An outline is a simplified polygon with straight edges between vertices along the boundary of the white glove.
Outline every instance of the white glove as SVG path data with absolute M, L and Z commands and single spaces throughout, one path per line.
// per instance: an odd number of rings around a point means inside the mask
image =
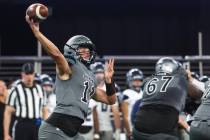
M 121 130 L 119 128 L 115 130 L 115 135 L 114 133 L 115 140 L 120 140 L 120 134 Z

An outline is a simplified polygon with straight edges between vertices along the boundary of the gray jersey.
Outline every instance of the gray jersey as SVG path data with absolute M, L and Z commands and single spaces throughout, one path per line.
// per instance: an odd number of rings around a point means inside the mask
M 143 96 L 141 106 L 148 105 L 165 105 L 170 106 L 174 108 L 178 111 L 180 112 L 183 108 L 185 104 L 185 100 L 187 95 L 188 85 L 187 76 L 185 70 L 181 69 L 179 69 L 179 70 L 170 75 L 165 73 L 160 73 L 150 77 L 150 79 L 149 77 L 144 85 L 144 87 Z
M 87 116 L 88 108 L 89 101 L 91 97 L 95 92 L 96 82 L 95 77 L 91 71 L 84 65 L 79 61 L 76 60 L 76 63 L 71 66 L 72 70 L 72 75 L 70 79 L 68 80 L 60 80 L 57 76 L 55 84 L 55 91 L 56 95 L 57 105 L 54 111 L 54 112 L 59 113 L 65 114 L 78 117 L 84 120 L 85 117 Z
M 195 119 L 204 120 L 208 120 L 206 119 L 210 120 L 210 82 L 206 82 L 205 85 L 205 92 L 204 92 L 202 97 L 201 100 L 202 100 L 201 104 L 195 113 L 194 116 Z

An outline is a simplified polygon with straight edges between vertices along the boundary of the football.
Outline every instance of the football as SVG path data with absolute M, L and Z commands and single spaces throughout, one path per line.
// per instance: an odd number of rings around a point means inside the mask
M 48 12 L 48 8 L 44 5 L 39 3 L 35 3 L 31 5 L 27 8 L 26 13 L 29 17 L 31 21 L 32 18 L 34 22 L 40 22 L 46 19 L 47 19 L 49 13 Z

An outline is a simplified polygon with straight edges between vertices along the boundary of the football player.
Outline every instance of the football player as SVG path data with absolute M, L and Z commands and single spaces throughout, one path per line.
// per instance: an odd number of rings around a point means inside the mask
M 177 133 L 180 112 L 182 111 L 185 104 L 185 100 L 188 93 L 193 95 L 196 94 L 201 94 L 201 91 L 192 86 L 188 80 L 188 73 L 183 68 L 180 63 L 172 58 L 168 57 L 164 57 L 157 61 L 155 69 L 155 74 L 145 80 L 144 87 L 142 102 L 141 102 L 139 110 L 137 113 L 133 133 L 133 140 L 174 140 L 178 140 Z M 194 93 L 188 92 L 188 86 L 190 87 L 190 91 L 193 89 Z M 182 123 L 183 127 L 189 128 L 188 126 Z
M 97 102 L 96 107 L 97 115 L 98 125 L 96 128 L 96 132 L 98 132 L 100 137 L 100 140 L 112 140 L 113 138 L 113 130 L 111 122 L 111 116 L 110 118 L 111 113 L 113 113 L 113 117 L 115 129 L 115 140 L 119 140 L 120 138 L 120 125 L 119 106 L 119 102 L 117 102 L 113 105 L 109 105 L 99 102 Z M 104 71 L 104 64 L 101 62 L 97 62 L 92 65 L 92 71 L 94 72 L 96 79 L 97 83 L 97 87 L 105 91 L 106 91 Z M 117 98 L 119 93 L 117 93 L 116 92 Z M 117 101 L 119 101 L 118 99 Z
M 56 106 L 56 96 L 54 92 L 54 84 L 53 80 L 50 76 L 46 74 L 41 74 L 43 75 L 40 75 L 41 84 L 44 90 L 47 95 L 47 106 L 49 115 L 51 114 Z
M 56 65 L 56 73 L 55 90 L 57 103 L 55 108 L 53 112 L 47 120 L 41 126 L 39 130 L 39 140 L 83 140 L 84 138 L 78 134 L 78 130 L 83 122 L 86 116 L 87 116 L 89 100 L 92 98 L 98 101 L 108 104 L 114 104 L 116 100 L 115 89 L 113 81 L 114 67 L 114 60 L 110 59 L 106 64 L 105 72 L 105 78 L 106 92 L 96 87 L 96 83 L 94 75 L 89 68 L 89 65 L 93 63 L 96 54 L 95 50 L 95 46 L 91 40 L 87 37 L 82 35 L 78 35 L 74 36 L 68 40 L 64 46 L 64 54 L 62 54 L 58 48 L 47 38 L 40 32 L 39 27 L 39 23 L 36 23 L 32 20 L 30 20 L 28 15 L 25 16 L 26 20 L 30 27 L 34 35 L 42 45 L 45 50 L 51 57 L 55 61 Z
M 79 133 L 83 136 L 85 140 L 93 140 L 94 138 L 94 127 L 95 123 L 94 125 L 95 120 L 93 119 L 95 119 L 93 114 L 94 114 L 96 110 L 94 109 L 96 105 L 96 100 L 95 102 L 92 98 L 89 103 L 88 109 L 88 113 L 86 118 L 85 119 L 84 123 L 82 125 L 79 130 Z
M 204 76 L 205 80 L 203 78 L 203 82 L 201 82 L 195 79 L 191 78 L 190 79 L 194 85 L 198 88 L 203 91 L 203 95 L 201 99 L 201 104 L 196 111 L 193 117 L 192 116 L 192 121 L 190 127 L 190 140 L 209 140 L 210 138 L 210 118 L 210 82 L 208 78 L 209 77 L 205 77 Z
M 141 88 L 143 80 L 143 75 L 142 71 L 137 68 L 132 68 L 127 72 L 126 77 L 128 88 L 129 89 L 124 90 L 123 93 L 123 100 L 121 106 L 122 113 L 123 115 L 123 119 L 124 125 L 128 139 L 131 137 L 132 129 L 132 124 L 131 115 L 132 109 L 137 100 L 139 100 L 143 97 L 142 96 L 143 93 Z

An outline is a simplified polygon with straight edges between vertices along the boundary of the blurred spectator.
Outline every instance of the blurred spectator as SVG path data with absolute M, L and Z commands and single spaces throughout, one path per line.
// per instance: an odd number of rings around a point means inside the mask
M 46 101 L 46 95 L 40 85 L 34 82 L 34 68 L 32 64 L 28 63 L 25 63 L 22 68 L 21 79 L 10 91 L 6 101 L 7 107 L 6 105 L 4 116 L 4 140 L 11 140 L 12 138 L 9 134 L 9 127 L 11 122 L 11 118 L 13 113 L 15 114 L 14 133 L 13 139 L 18 140 L 37 140 L 38 138 L 38 129 L 41 123 L 41 118 L 46 118 L 47 116 Z
M 4 82 L 5 81 L 0 80 L 0 140 L 3 140 L 3 116 L 5 108 L 5 102 L 7 95 L 7 88 Z

